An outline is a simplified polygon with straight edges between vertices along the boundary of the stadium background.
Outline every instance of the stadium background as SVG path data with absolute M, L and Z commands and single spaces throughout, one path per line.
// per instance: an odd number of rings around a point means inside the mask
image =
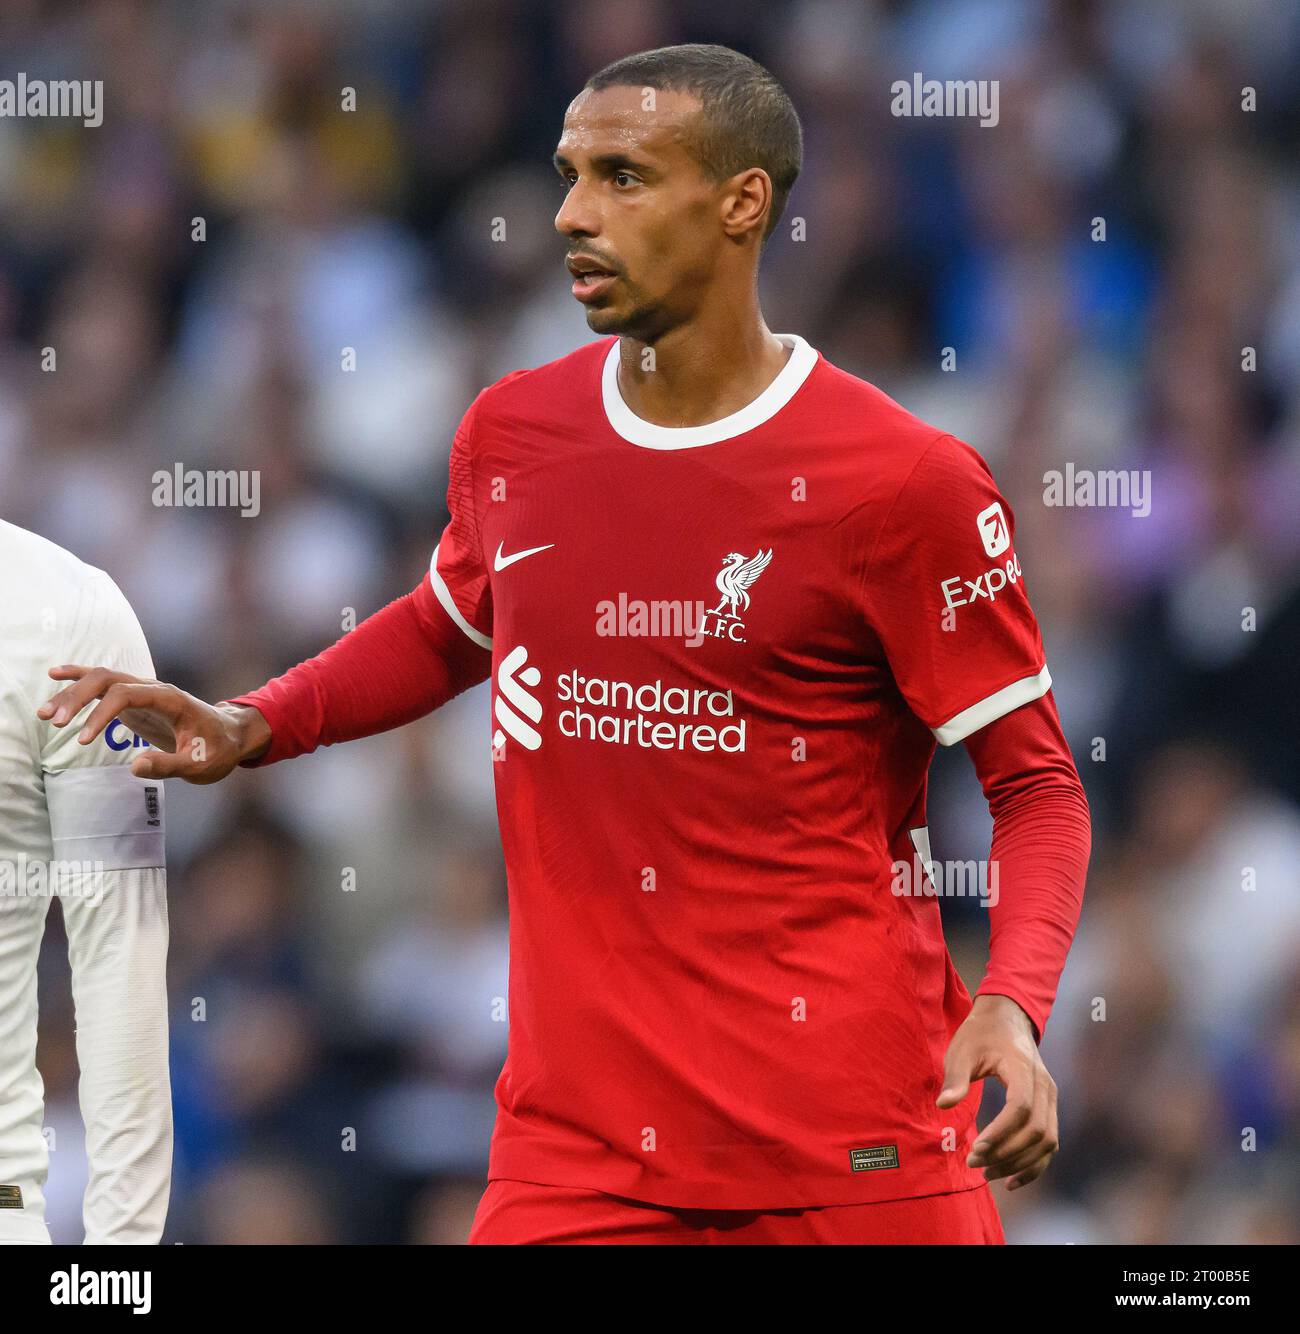
M 652 0 L 172 4 L 7 2 L 0 14 L 0 77 L 103 78 L 104 125 L 0 119 L 0 512 L 112 572 L 138 610 L 161 675 L 213 700 L 262 682 L 419 581 L 442 524 L 447 451 L 457 419 L 480 386 L 589 338 L 550 225 L 561 194 L 548 162 L 566 102 L 595 68 L 623 52 L 685 40 L 719 40 L 753 53 L 784 79 L 804 119 L 808 158 L 788 214 L 806 219 L 805 241 L 780 228 L 764 267 L 767 317 L 985 453 L 1017 512 L 1020 552 L 1097 828 L 1088 904 L 1043 1051 L 1061 1089 L 1063 1150 L 1046 1180 L 1002 1204 L 1014 1242 L 1300 1241 L 1300 754 L 1295 697 L 1300 641 L 1300 7 L 1280 1 L 1107 3 Z M 491 798 L 484 688 L 414 727 L 207 789 L 169 784 L 176 1168 L 169 1241 L 462 1241 L 479 1191 L 506 1028 L 491 1015 L 507 978 L 504 890 Z M 64 945 L 55 921 L 43 956 L 41 1053 L 55 1141 L 49 1211 L 56 1240 L 79 1240 L 83 1171 Z M 985 857 L 989 820 L 961 748 L 936 764 L 931 823 L 938 858 Z M 1000 125 L 890 117 L 890 83 L 925 77 L 1000 79 Z M 152 473 L 176 466 L 259 470 L 262 514 L 154 507 Z M 1150 469 L 1152 513 L 1045 506 L 1042 474 L 1065 467 Z M 952 950 L 969 980 L 979 975 L 987 927 L 982 908 L 946 903 Z

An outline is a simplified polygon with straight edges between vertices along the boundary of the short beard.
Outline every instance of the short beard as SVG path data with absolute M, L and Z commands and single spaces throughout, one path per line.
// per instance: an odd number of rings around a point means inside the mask
M 666 322 L 661 308 L 652 304 L 643 304 L 635 307 L 625 314 L 609 309 L 604 310 L 589 308 L 585 311 L 589 329 L 600 335 L 615 335 L 632 338 L 643 343 L 652 343 L 670 327 Z

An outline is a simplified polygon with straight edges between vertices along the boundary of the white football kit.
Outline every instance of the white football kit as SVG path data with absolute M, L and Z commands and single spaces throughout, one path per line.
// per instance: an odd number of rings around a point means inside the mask
M 139 741 L 116 721 L 89 746 L 76 741 L 86 714 L 60 729 L 38 718 L 35 710 L 63 685 L 48 678 L 49 667 L 65 663 L 107 666 L 146 677 L 155 675 L 147 645 L 132 608 L 109 576 L 35 535 L 0 520 L 0 1242 L 48 1243 L 43 1194 L 50 1150 L 43 1132 L 43 1085 L 35 1063 L 37 1035 L 37 958 L 52 892 L 61 898 L 69 945 L 89 1179 L 84 1200 L 86 1243 L 155 1244 L 161 1238 L 170 1190 L 172 1138 L 165 969 L 168 936 L 162 784 L 133 777 L 129 767 Z

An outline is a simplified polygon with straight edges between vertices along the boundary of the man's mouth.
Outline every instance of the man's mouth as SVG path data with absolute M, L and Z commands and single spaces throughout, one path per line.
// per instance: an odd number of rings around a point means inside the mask
M 588 256 L 568 256 L 566 262 L 567 266 L 574 278 L 572 293 L 579 301 L 590 301 L 603 294 L 617 277 L 616 273 Z

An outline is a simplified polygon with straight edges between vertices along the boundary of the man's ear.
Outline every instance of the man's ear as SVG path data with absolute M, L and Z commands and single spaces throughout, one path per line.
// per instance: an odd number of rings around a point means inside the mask
M 773 203 L 773 190 L 770 178 L 762 168 L 754 167 L 738 173 L 728 181 L 725 189 L 722 221 L 725 233 L 737 241 L 753 232 L 761 240 Z

